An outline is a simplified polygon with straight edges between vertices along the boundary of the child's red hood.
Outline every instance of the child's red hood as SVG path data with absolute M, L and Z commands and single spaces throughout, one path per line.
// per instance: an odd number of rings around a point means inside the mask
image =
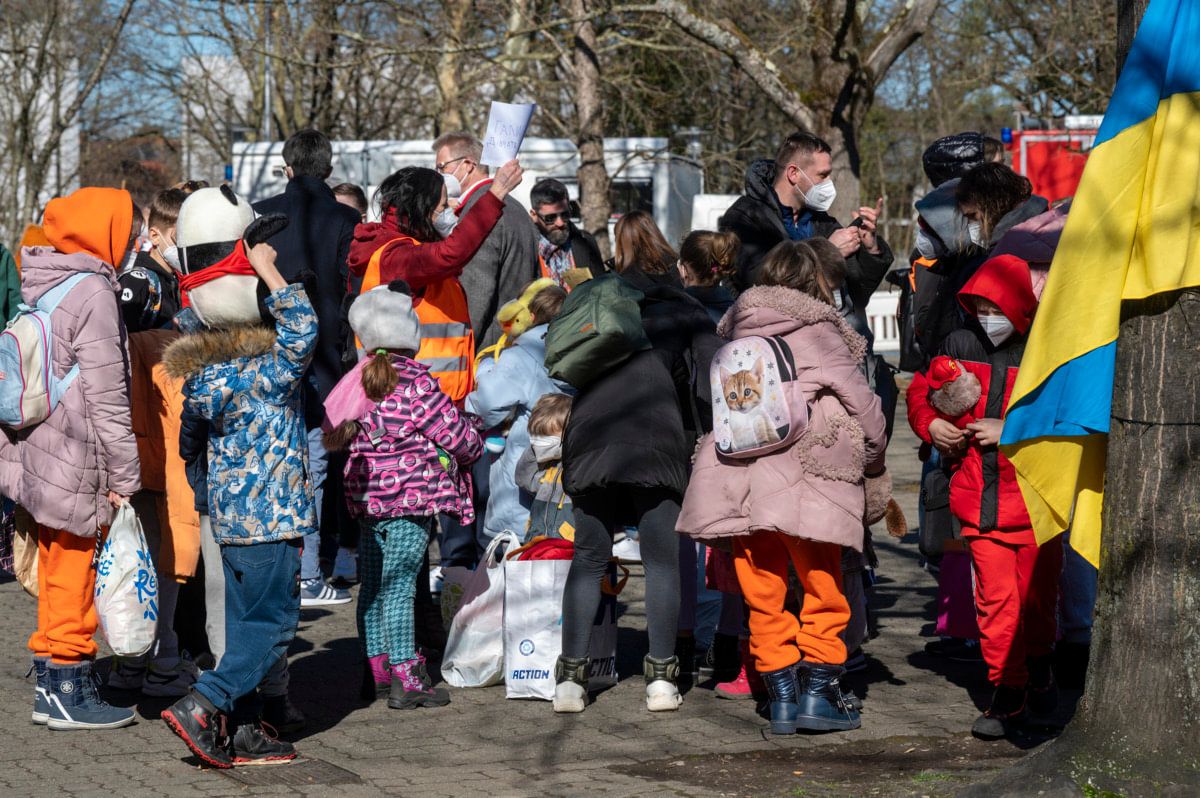
M 1038 303 L 1032 285 L 1029 266 L 1027 262 L 1013 255 L 1000 255 L 985 261 L 959 292 L 959 301 L 969 314 L 975 316 L 975 308 L 972 299 L 977 297 L 989 300 L 998 306 L 1020 335 L 1028 334 Z

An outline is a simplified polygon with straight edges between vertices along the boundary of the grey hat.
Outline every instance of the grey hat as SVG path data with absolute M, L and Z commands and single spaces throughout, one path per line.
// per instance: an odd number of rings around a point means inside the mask
M 421 342 L 420 321 L 412 305 L 412 298 L 403 289 L 403 284 L 380 285 L 359 296 L 351 305 L 348 316 L 350 325 L 364 350 L 371 352 L 380 349 L 409 350 L 414 352 L 419 350 Z

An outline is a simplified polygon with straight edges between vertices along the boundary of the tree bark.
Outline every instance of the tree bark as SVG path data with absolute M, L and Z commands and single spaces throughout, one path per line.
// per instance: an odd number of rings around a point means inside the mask
M 1085 693 L 1067 732 L 992 785 L 987 795 L 996 795 L 995 787 L 1019 783 L 1036 795 L 1036 786 L 1056 784 L 1072 789 L 1127 795 L 1195 795 L 1200 787 L 1200 547 L 1200 367 L 1194 353 L 1200 349 L 1200 291 L 1184 290 L 1124 303 L 1117 347 L 1110 432 L 1108 438 L 1101 560 L 1091 656 Z M 1125 58 L 1148 0 L 1121 0 L 1118 21 L 1118 66 Z
M 940 0 L 912 0 L 900 5 L 873 41 L 866 41 L 857 0 L 810 5 L 810 30 L 801 36 L 810 52 L 812 71 L 805 82 L 789 76 L 734 23 L 724 20 L 720 23 L 708 19 L 683 0 L 658 0 L 650 6 L 625 6 L 624 9 L 661 14 L 686 33 L 726 56 L 797 126 L 824 138 L 831 146 L 838 195 L 832 213 L 842 219 L 852 216 L 860 205 L 861 165 L 857 139 L 859 130 L 873 102 L 876 89 L 899 57 L 926 31 Z
M 583 228 L 594 236 L 603 256 L 607 258 L 610 253 L 608 222 L 611 212 L 609 193 L 610 182 L 604 159 L 604 114 L 601 75 L 594 22 L 589 18 L 590 0 L 571 0 L 571 14 L 580 21 L 573 26 L 572 69 L 575 87 L 574 100 L 577 126 L 576 141 L 580 162 L 577 172 Z
M 471 8 L 471 0 L 448 0 L 444 3 L 445 23 L 443 48 L 438 58 L 435 72 L 440 101 L 437 117 L 436 135 L 465 129 L 465 116 L 463 110 L 463 90 L 461 78 L 462 54 L 456 49 L 461 43 L 467 16 Z

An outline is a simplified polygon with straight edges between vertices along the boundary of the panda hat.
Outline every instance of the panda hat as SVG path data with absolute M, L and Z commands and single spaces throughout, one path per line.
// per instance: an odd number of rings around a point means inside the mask
M 268 318 L 261 304 L 267 291 L 245 257 L 248 250 L 286 227 L 288 218 L 278 213 L 257 218 L 248 201 L 234 193 L 227 185 L 200 189 L 189 195 L 180 208 L 176 229 L 176 239 L 180 254 L 181 284 L 185 305 L 192 307 L 206 326 L 217 329 L 261 324 Z

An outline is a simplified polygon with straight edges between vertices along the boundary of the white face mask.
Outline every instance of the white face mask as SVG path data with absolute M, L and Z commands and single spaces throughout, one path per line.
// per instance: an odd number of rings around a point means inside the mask
M 544 463 L 550 461 L 561 459 L 562 455 L 561 450 L 561 435 L 546 436 L 530 435 L 530 444 L 538 463 Z
M 833 292 L 833 307 L 840 312 L 846 309 L 848 304 L 845 296 L 844 289 L 838 289 Z
M 836 197 L 837 192 L 832 179 L 828 178 L 822 182 L 813 184 L 811 178 L 801 170 L 806 180 L 810 181 L 811 187 L 801 195 L 806 207 L 814 211 L 825 212 L 831 207 Z
M 985 245 L 982 230 L 982 223 L 978 221 L 968 221 L 968 231 L 971 242 L 975 245 L 981 247 Z
M 448 238 L 451 233 L 459 221 L 458 215 L 451 208 L 446 208 L 433 219 L 433 224 L 438 233 L 444 238 Z
M 453 199 L 460 198 L 462 191 L 462 187 L 460 181 L 451 173 L 444 173 L 442 176 L 444 181 L 448 199 Z
M 1003 315 L 978 316 L 980 325 L 994 346 L 998 346 L 1013 335 L 1015 328 L 1011 321 Z
M 176 272 L 181 272 L 181 265 L 178 247 L 174 244 L 164 249 L 159 249 L 159 254 L 168 265 Z
M 941 257 L 945 254 L 945 249 L 940 240 L 934 235 L 929 233 L 923 229 L 919 229 L 916 236 L 915 246 L 921 257 L 930 260 L 935 260 Z

